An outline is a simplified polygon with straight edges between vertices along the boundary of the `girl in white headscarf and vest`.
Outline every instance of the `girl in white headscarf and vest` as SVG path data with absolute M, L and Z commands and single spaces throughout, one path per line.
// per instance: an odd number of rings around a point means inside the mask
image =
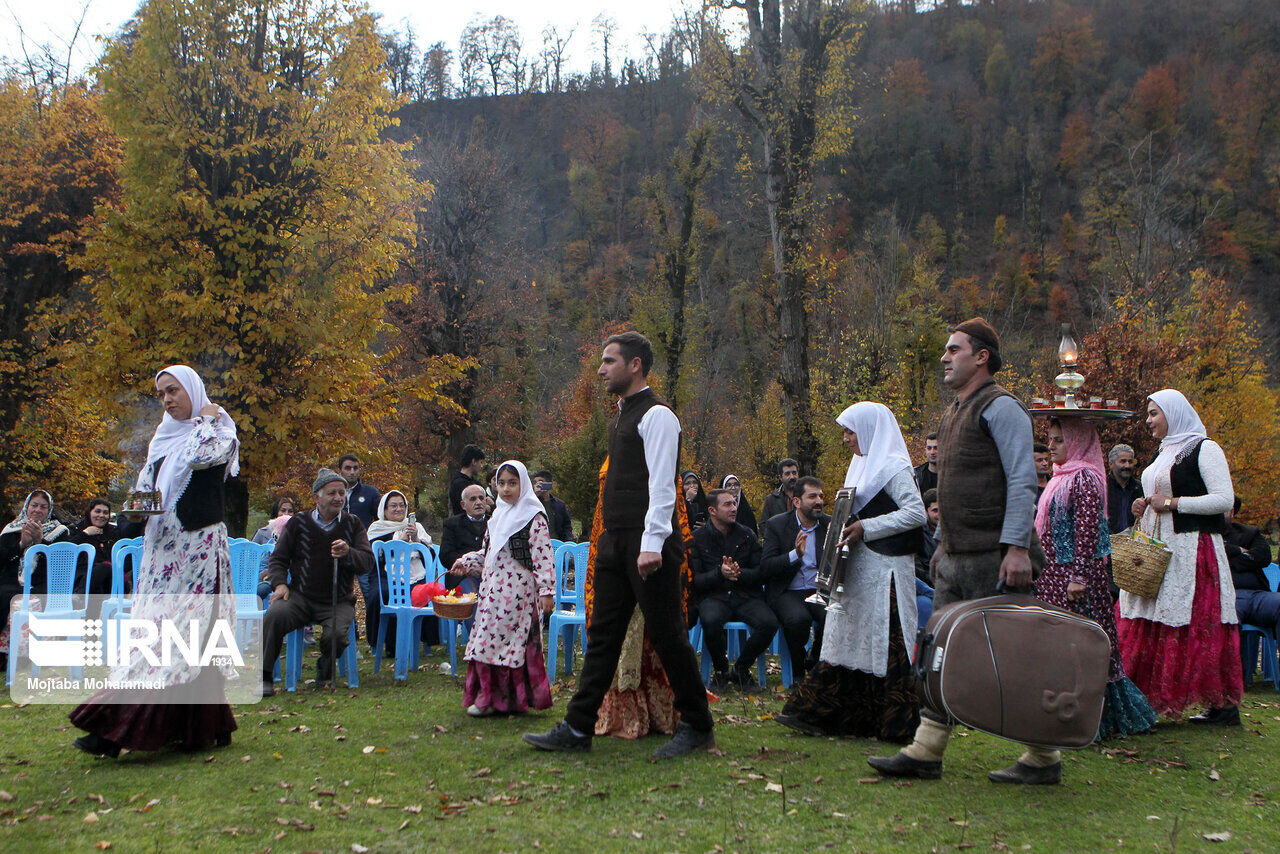
M 146 517 L 142 558 L 134 577 L 133 620 L 171 621 L 185 639 L 198 620 L 201 650 L 216 620 L 235 622 L 227 532 L 224 520 L 224 480 L 239 473 L 239 445 L 235 424 L 225 411 L 208 400 L 203 381 L 189 366 L 175 365 L 158 372 L 154 381 L 165 412 L 150 443 L 146 461 L 136 483 L 135 492 L 160 492 L 160 513 Z M 153 664 L 136 654 L 131 661 L 112 668 L 111 681 L 163 686 L 153 693 L 104 689 L 71 713 L 72 723 L 90 734 L 75 740 L 75 746 L 94 755 L 117 756 L 122 747 L 134 750 L 156 750 L 172 742 L 192 751 L 228 745 L 236 723 L 225 697 L 224 680 L 237 676 L 231 664 L 203 666 L 189 663 L 183 655 L 173 655 L 168 663 Z
M 469 662 L 462 703 L 470 715 L 479 717 L 500 713 L 514 713 L 549 708 L 552 704 L 541 639 L 541 616 L 552 610 L 554 586 L 554 556 L 544 507 L 536 495 L 524 463 L 510 459 L 499 466 L 496 473 L 497 501 L 481 550 L 460 556 L 451 569 L 455 575 L 468 574 L 481 577 L 474 623 L 464 658 Z
M 844 529 L 851 553 L 841 595 L 835 595 L 827 613 L 819 665 L 795 688 L 777 721 L 807 734 L 870 737 L 901 743 L 909 742 L 919 722 L 919 705 L 914 691 L 911 660 L 917 625 L 914 565 L 927 515 L 914 478 L 911 460 L 894 414 L 883 404 L 863 401 L 845 409 L 836 420 L 843 429 L 843 438 L 853 454 L 843 486 L 854 489 L 851 521 Z
M 1238 702 L 1244 693 L 1234 586 L 1222 539 L 1226 526 L 1224 514 L 1233 507 L 1234 489 L 1223 449 L 1210 438 L 1197 412 L 1181 392 L 1167 388 L 1149 396 L 1146 424 L 1160 444 L 1158 456 L 1142 473 L 1143 497 L 1132 502 L 1141 532 L 1164 542 L 1173 553 L 1157 596 L 1149 599 L 1121 590 L 1118 635 L 1125 670 L 1159 714 L 1178 716 L 1189 707 L 1206 706 L 1209 710 L 1190 719 L 1196 723 L 1239 725 Z

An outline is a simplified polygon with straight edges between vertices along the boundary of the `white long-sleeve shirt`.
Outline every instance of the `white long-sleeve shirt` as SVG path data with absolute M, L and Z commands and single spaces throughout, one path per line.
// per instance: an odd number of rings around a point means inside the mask
M 663 543 L 672 533 L 672 520 L 678 493 L 676 482 L 681 425 L 675 413 L 668 406 L 656 405 L 648 410 L 636 426 L 643 443 L 648 476 L 649 500 L 641 542 L 641 552 L 661 552 Z

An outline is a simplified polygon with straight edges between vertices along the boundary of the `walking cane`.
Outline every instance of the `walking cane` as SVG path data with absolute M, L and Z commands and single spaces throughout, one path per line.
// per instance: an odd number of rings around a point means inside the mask
M 336 611 L 339 558 L 333 557 L 333 566 L 332 595 L 331 613 L 332 623 L 330 630 L 332 635 L 331 642 L 331 661 L 330 665 L 331 687 L 336 684 L 337 661 L 336 657 L 337 637 L 336 629 L 337 621 Z

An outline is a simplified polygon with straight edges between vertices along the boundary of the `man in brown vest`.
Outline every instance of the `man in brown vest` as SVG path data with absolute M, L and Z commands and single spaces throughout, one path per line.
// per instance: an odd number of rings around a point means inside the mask
M 541 750 L 582 752 L 590 749 L 599 707 L 612 682 L 630 619 L 637 605 L 643 614 L 647 634 L 671 685 L 680 722 L 671 740 L 654 752 L 654 759 L 666 759 L 714 745 L 711 717 L 697 659 L 688 639 L 682 608 L 681 570 L 684 558 L 684 545 L 678 525 L 676 501 L 680 424 L 672 409 L 649 388 L 646 378 L 654 358 L 650 341 L 635 331 L 607 338 L 598 373 L 605 381 L 607 391 L 618 396 L 618 414 L 610 429 L 608 465 L 600 503 L 604 530 L 592 547 L 594 554 L 594 600 L 578 691 L 570 702 L 564 720 L 546 734 L 524 734 L 524 741 Z
M 939 540 L 930 565 L 935 582 L 935 610 L 954 602 L 996 595 L 1000 583 L 1011 589 L 1028 588 L 1043 559 L 1033 525 L 1037 484 L 1030 417 L 1020 403 L 991 379 L 1001 366 L 998 334 L 983 318 L 975 318 L 955 326 L 942 357 L 945 384 L 956 392 L 956 399 L 943 414 L 939 428 L 938 497 L 940 513 Z M 872 757 L 867 760 L 881 775 L 935 779 L 941 776 L 942 759 L 952 726 L 925 709 L 913 743 L 892 757 Z M 1056 784 L 1061 780 L 1060 751 L 1028 747 L 1014 766 L 988 774 L 993 783 Z

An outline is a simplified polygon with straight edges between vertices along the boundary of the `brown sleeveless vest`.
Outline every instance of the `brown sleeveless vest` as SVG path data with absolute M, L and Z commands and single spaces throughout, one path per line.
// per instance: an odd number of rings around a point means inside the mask
M 998 549 L 1004 520 L 1007 491 L 1007 483 L 996 444 L 981 423 L 981 415 L 990 403 L 1002 396 L 1013 396 L 990 379 L 964 400 L 957 399 L 944 412 L 938 428 L 939 456 L 937 467 L 941 538 L 949 553 L 974 553 Z

